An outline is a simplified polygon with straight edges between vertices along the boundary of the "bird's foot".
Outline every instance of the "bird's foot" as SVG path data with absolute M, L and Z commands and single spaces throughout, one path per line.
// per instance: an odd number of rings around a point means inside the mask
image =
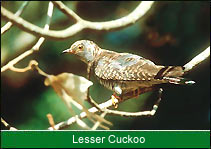
M 114 95 L 113 93 L 111 97 L 112 103 L 116 109 L 118 106 L 118 102 L 115 101 L 116 98 L 118 101 L 121 101 L 121 98 L 114 93 Z

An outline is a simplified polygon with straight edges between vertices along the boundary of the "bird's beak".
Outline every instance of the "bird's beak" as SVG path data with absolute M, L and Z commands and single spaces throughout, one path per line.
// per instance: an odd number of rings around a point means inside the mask
M 63 53 L 60 54 L 70 53 L 71 54 L 75 54 L 76 48 L 75 50 L 76 46 L 72 45 L 74 46 L 72 46 L 69 48 L 61 52 Z
M 69 53 L 73 53 L 72 49 L 70 48 L 68 49 L 67 49 L 63 51 L 62 52 L 61 54 Z
M 70 49 L 67 49 L 63 51 L 62 52 L 61 54 L 69 53 Z

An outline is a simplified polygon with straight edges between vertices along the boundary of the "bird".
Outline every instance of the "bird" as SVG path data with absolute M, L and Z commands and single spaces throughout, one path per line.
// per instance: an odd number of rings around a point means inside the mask
M 169 66 L 157 65 L 151 61 L 141 56 L 136 55 L 131 53 L 120 53 L 113 51 L 100 48 L 97 44 L 92 41 L 88 40 L 80 40 L 73 43 L 70 48 L 66 49 L 61 53 L 69 53 L 77 56 L 77 57 L 88 65 L 88 74 L 94 71 L 94 74 L 102 85 L 108 89 L 114 92 L 113 94 L 117 99 L 121 100 L 125 97 L 130 98 L 139 96 L 142 93 L 150 91 L 157 88 L 158 85 L 165 84 L 194 84 L 195 82 L 191 80 L 183 78 L 184 72 L 184 68 L 181 66 Z

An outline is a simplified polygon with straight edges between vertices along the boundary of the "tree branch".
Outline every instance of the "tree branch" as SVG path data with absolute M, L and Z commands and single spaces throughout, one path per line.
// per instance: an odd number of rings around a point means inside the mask
M 54 126 L 55 129 L 58 130 L 71 125 L 72 124 L 76 122 L 76 120 L 75 116 L 70 118 L 66 121 L 64 121 L 59 123 Z M 111 99 L 101 104 L 99 104 L 100 109 L 103 109 L 113 106 L 112 101 Z M 88 110 L 88 111 L 92 113 L 94 113 L 98 112 L 98 109 L 95 107 L 93 107 Z M 82 119 L 86 117 L 86 115 L 87 117 L 86 112 L 83 112 L 79 114 L 78 118 Z M 53 130 L 53 128 L 51 127 L 47 128 L 50 130 Z M 118 101 L 116 98 L 115 101 L 116 102 L 118 103 Z
M 67 15 L 67 18 L 68 16 L 71 20 L 72 18 L 78 22 L 81 22 L 79 21 L 84 20 L 80 18 L 75 12 L 70 9 L 60 1 L 52 1 L 52 2 L 54 5 L 55 6 L 66 15 Z
M 80 31 L 86 28 L 98 30 L 106 30 L 115 29 L 127 26 L 134 23 L 146 13 L 151 7 L 153 3 L 153 1 L 142 1 L 137 7 L 137 8 L 128 15 L 119 19 L 111 21 L 101 22 L 92 22 L 85 20 L 81 18 L 75 13 L 64 5 L 63 3 L 59 2 L 53 2 L 57 7 L 69 17 L 74 18 L 78 22 L 66 29 L 58 31 L 53 30 L 49 30 L 47 31 L 25 20 L 20 17 L 16 16 L 12 13 L 3 7 L 1 5 L 1 13 L 3 18 L 12 22 L 25 31 L 31 33 L 35 35 L 40 36 L 47 38 L 60 39 L 65 39 L 70 37 L 74 35 Z
M 9 69 L 17 72 L 24 72 L 30 69 L 27 68 L 27 67 L 22 70 L 18 68 L 15 68 L 14 65 L 18 63 L 21 60 L 30 55 L 35 51 L 38 51 L 41 45 L 44 41 L 44 39 L 42 36 L 38 41 L 33 47 L 33 48 L 23 53 L 14 59 L 9 62 L 4 66 L 1 68 L 1 72 L 3 72 Z M 52 16 L 53 10 L 53 3 L 51 2 L 49 2 L 48 10 L 47 15 L 48 16 L 46 22 L 44 29 L 44 31 L 50 30 L 49 29 L 50 21 Z
M 52 114 L 48 113 L 46 116 L 48 119 L 50 126 L 55 130 L 54 126 L 55 124 Z
M 113 106 L 112 100 L 111 99 L 101 104 L 99 104 L 101 110 L 102 109 L 106 109 L 105 111 L 107 114 L 111 114 L 123 116 L 129 117 L 140 116 L 153 116 L 155 113 L 158 107 L 158 104 L 156 104 L 154 105 L 152 110 L 150 111 L 134 112 L 128 112 L 112 110 L 107 109 L 108 108 Z M 76 122 L 76 118 L 74 117 L 69 118 L 67 121 L 65 121 L 61 122 L 55 125 L 54 128 L 50 127 L 47 129 L 52 130 L 56 129 L 57 130 L 58 130 L 71 125 L 72 124 Z M 95 107 L 93 107 L 89 109 L 89 112 L 94 113 L 98 112 L 99 110 Z M 85 112 L 81 112 L 83 113 L 80 113 L 79 118 L 82 119 L 86 117 L 87 116 Z M 118 103 L 118 101 L 119 100 L 115 99 L 115 102 Z
M 8 31 L 12 26 L 13 24 L 10 22 L 6 23 L 1 29 L 1 35 L 2 35 Z M 24 9 L 27 5 L 29 1 L 24 1 L 26 2 L 23 2 L 21 6 L 17 12 L 15 14 L 16 16 L 20 16 L 22 13 Z
M 4 126 L 10 130 L 18 130 L 14 127 L 11 127 L 1 116 L 1 122 Z
M 202 52 L 191 60 L 191 61 L 184 65 L 184 66 L 185 70 L 184 68 L 185 73 L 187 73 L 203 61 L 210 56 L 210 46 L 207 48 Z
M 114 20 L 110 21 L 100 22 L 93 22 L 85 20 L 81 18 L 75 13 L 62 3 L 63 2 L 57 1 L 53 1 L 54 5 L 59 9 L 65 14 L 69 17 L 74 18 L 78 22 L 84 25 L 85 27 L 86 28 L 98 30 L 108 30 L 116 28 L 124 27 L 126 26 L 134 23 L 146 13 L 151 7 L 154 2 L 152 1 L 144 1 L 139 4 L 136 8 L 136 9 L 131 12 L 131 13 L 126 16 L 119 19 Z
M 101 122 L 99 121 L 97 121 L 93 127 L 92 126 L 91 130 L 95 130 L 99 127 Z M 100 116 L 103 118 L 106 116 L 107 112 L 103 112 Z M 101 127 L 107 130 L 110 128 L 103 126 L 105 127 Z
M 140 116 L 153 116 L 158 108 L 158 106 L 161 100 L 161 95 L 163 90 L 161 89 L 159 89 L 159 94 L 158 99 L 153 108 L 151 111 L 133 112 L 128 112 L 112 110 L 108 109 L 108 108 L 113 106 L 113 102 L 118 103 L 119 103 L 119 99 L 118 101 L 115 97 L 115 99 L 111 99 L 105 102 L 98 105 L 99 107 L 99 109 L 98 109 L 95 107 L 90 108 L 88 111 L 92 113 L 101 112 L 105 112 L 105 114 L 111 114 L 123 116 L 129 117 Z M 50 130 L 54 130 L 55 129 L 58 130 L 71 125 L 72 124 L 76 122 L 76 118 L 74 117 L 72 117 L 65 121 L 59 123 L 54 126 L 54 129 L 51 127 L 47 128 Z M 77 117 L 81 119 L 82 119 L 86 117 L 87 116 L 85 112 L 83 112 Z M 102 111 L 98 110 L 101 109 Z

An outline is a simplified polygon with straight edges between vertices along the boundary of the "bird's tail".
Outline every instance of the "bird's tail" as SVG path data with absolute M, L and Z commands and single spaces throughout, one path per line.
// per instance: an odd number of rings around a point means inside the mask
M 161 69 L 160 70 L 157 74 L 155 78 L 167 80 L 170 83 L 176 84 L 187 85 L 191 85 L 195 83 L 196 82 L 185 78 L 180 77 L 184 75 L 184 68 L 180 66 L 167 66 L 165 67 L 164 67 Z

